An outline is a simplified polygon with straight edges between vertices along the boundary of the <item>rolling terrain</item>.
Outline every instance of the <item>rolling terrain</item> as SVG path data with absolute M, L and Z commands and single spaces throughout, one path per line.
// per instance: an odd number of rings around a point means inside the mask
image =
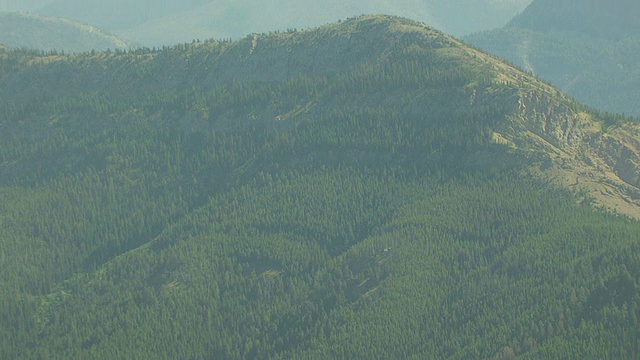
M 585 104 L 609 112 L 640 116 L 640 109 L 637 100 L 640 95 L 640 64 L 638 57 L 640 50 L 640 11 L 637 1 L 619 0 L 612 2 L 584 1 L 580 2 L 536 0 L 523 12 L 501 29 L 470 35 L 463 40 L 507 60 L 548 81 Z
M 0 55 L 0 305 L 0 358 L 355 358 L 636 358 L 640 310 L 639 135 L 636 120 L 593 112 L 546 83 L 418 22 L 389 16 L 363 16 L 309 30 L 246 36 L 242 40 L 194 42 L 160 50 L 45 56 L 26 51 L 9 51 Z
M 93 50 L 98 51 L 121 49 L 127 49 L 131 47 L 130 43 L 113 35 L 107 34 L 94 27 L 59 18 L 49 18 L 37 15 L 24 13 L 0 13 L 0 42 L 10 48 L 24 48 L 35 49 L 43 51 L 86 52 Z

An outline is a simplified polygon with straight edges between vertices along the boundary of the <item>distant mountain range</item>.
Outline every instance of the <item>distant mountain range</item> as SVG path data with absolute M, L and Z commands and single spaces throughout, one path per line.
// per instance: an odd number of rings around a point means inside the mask
M 53 50 L 69 52 L 81 52 L 94 50 L 98 51 L 130 48 L 132 44 L 114 35 L 105 33 L 94 27 L 64 19 L 47 17 L 24 13 L 0 13 L 0 43 L 10 48 L 28 48 L 49 51 Z
M 115 0 L 111 1 L 93 0 L 82 1 L 78 0 L 53 0 L 35 11 L 46 16 L 67 18 L 91 24 L 110 31 L 126 29 L 152 20 L 193 9 L 211 2 L 211 0 L 189 0 L 185 1 L 171 0 L 150 1 L 146 0 Z M 188 27 L 190 24 L 182 24 Z
M 399 15 L 419 20 L 453 35 L 460 35 L 482 30 L 492 29 L 505 23 L 528 4 L 530 0 L 485 0 L 479 1 L 457 0 L 452 1 L 434 0 L 406 0 L 396 1 L 370 0 L 327 1 L 309 0 L 304 1 L 280 0 L 254 1 L 250 0 L 230 1 L 193 0 L 189 1 L 165 0 L 158 2 L 117 0 L 113 1 L 91 0 L 53 0 L 36 11 L 42 15 L 68 18 L 94 25 L 148 46 L 168 45 L 180 42 L 188 42 L 194 39 L 221 38 L 237 38 L 249 32 L 261 33 L 268 31 L 315 26 L 360 14 L 379 13 Z
M 545 79 L 577 99 L 591 106 L 608 111 L 640 116 L 640 20 L 640 3 L 632 0 L 600 1 L 557 1 L 537 0 L 502 29 L 471 35 L 463 39 L 467 42 L 499 56 Z

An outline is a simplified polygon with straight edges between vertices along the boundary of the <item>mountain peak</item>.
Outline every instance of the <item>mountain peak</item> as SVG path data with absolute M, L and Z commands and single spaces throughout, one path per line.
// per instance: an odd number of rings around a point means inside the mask
M 376 14 L 378 15 L 364 15 L 352 17 L 333 23 L 303 31 L 301 32 L 314 33 L 324 35 L 334 35 L 348 34 L 352 35 L 358 33 L 365 34 L 370 37 L 385 36 L 391 34 L 395 34 L 420 33 L 432 36 L 445 36 L 443 33 L 427 26 L 425 23 L 398 16 Z
M 640 179 L 632 175 L 640 169 L 640 153 L 629 136 L 604 134 L 600 129 L 604 119 L 587 111 L 551 86 L 453 38 L 417 22 L 397 17 L 376 15 L 358 17 L 310 30 L 247 36 L 240 41 L 185 44 L 157 52 L 116 54 L 84 58 L 80 54 L 73 61 L 87 62 L 87 66 L 78 67 L 66 59 L 58 60 L 56 65 L 7 73 L 0 88 L 0 98 L 26 102 L 45 98 L 74 97 L 101 93 L 106 88 L 119 89 L 109 95 L 113 102 L 127 104 L 135 99 L 141 103 L 157 98 L 159 93 L 187 93 L 194 90 L 211 97 L 198 106 L 198 113 L 182 106 L 183 114 L 149 114 L 160 119 L 175 118 L 185 128 L 222 126 L 217 130 L 244 129 L 249 125 L 243 121 L 230 122 L 211 120 L 216 110 L 217 93 L 244 83 L 248 87 L 281 87 L 288 83 L 307 83 L 315 85 L 303 88 L 311 93 L 263 101 L 257 94 L 255 111 L 243 115 L 243 119 L 254 119 L 250 126 L 259 126 L 266 131 L 313 118 L 334 117 L 336 113 L 350 113 L 364 108 L 374 113 L 381 109 L 404 114 L 397 121 L 422 119 L 432 127 L 456 127 L 456 138 L 469 137 L 461 142 L 485 141 L 508 145 L 522 154 L 536 154 L 530 164 L 534 168 L 549 163 L 541 175 L 570 180 L 587 172 L 590 177 L 579 183 L 596 198 L 601 193 L 617 193 L 613 199 L 606 198 L 601 202 L 612 209 L 640 193 Z M 474 153 L 462 162 L 474 167 L 497 166 L 495 159 L 480 157 Z M 61 71 L 74 74 L 62 90 L 57 83 Z M 625 213 L 640 217 L 640 195 Z M 238 113 L 219 114 L 215 118 L 236 118 Z M 409 125 L 418 128 L 426 125 L 417 120 Z M 458 119 L 462 124 L 452 125 L 450 119 Z M 29 72 L 28 83 L 20 76 Z M 320 131 L 332 132 L 344 125 L 334 128 Z M 244 111 L 243 105 L 234 111 Z M 475 126 L 483 130 L 472 131 Z M 246 94 L 237 97 L 244 100 Z

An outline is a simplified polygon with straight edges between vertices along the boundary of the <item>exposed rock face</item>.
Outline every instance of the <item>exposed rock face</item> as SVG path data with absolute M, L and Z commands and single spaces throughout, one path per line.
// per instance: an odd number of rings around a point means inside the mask
M 629 124 L 604 132 L 598 120 L 591 114 L 582 111 L 573 100 L 559 93 L 556 89 L 517 70 L 507 70 L 502 64 L 495 62 L 494 66 L 505 83 L 518 84 L 517 96 L 511 104 L 511 113 L 506 120 L 496 125 L 494 140 L 499 143 L 508 144 L 525 153 L 531 160 L 530 171 L 532 175 L 541 177 L 576 192 L 595 205 L 635 218 L 640 220 L 640 126 Z
M 551 161 L 545 166 L 536 164 L 536 169 L 545 169 L 536 175 L 551 179 L 582 194 L 596 204 L 625 215 L 640 219 L 640 145 L 637 127 L 630 125 L 614 130 L 609 134 L 599 129 L 588 114 L 577 112 L 558 104 L 543 105 L 547 102 L 540 98 L 539 92 L 528 92 L 520 100 L 520 112 L 511 120 L 522 125 L 517 131 L 507 131 L 503 136 L 524 149 L 528 148 L 537 151 L 544 151 Z

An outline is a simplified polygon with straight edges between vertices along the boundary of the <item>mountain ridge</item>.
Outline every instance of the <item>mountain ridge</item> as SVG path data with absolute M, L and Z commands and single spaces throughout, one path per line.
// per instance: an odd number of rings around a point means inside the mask
M 640 310 L 638 221 L 591 208 L 600 190 L 625 204 L 637 167 L 638 127 L 624 119 L 592 112 L 546 83 L 418 22 L 386 16 L 363 16 L 307 31 L 249 35 L 242 40 L 195 42 L 162 49 L 44 56 L 30 51 L 8 51 L 0 56 L 0 223 L 0 328 L 0 358 L 25 358 L 331 358 L 615 358 L 633 357 Z M 632 202 L 618 213 L 638 214 Z
M 167 78 L 156 78 L 153 86 L 176 88 L 197 86 L 205 89 L 240 81 L 265 82 L 280 82 L 300 76 L 326 76 L 330 78 L 368 65 L 362 63 L 357 59 L 375 59 L 382 62 L 409 43 L 430 49 L 454 66 L 473 68 L 477 78 L 498 76 L 485 88 L 468 85 L 469 97 L 480 107 L 493 101 L 496 93 L 509 93 L 508 120 L 496 123 L 495 136 L 523 151 L 544 149 L 561 176 L 550 171 L 562 179 L 573 178 L 580 172 L 587 176 L 579 188 L 610 208 L 618 208 L 625 214 L 640 218 L 638 191 L 640 180 L 637 175 L 640 159 L 637 148 L 631 140 L 635 135 L 632 125 L 618 128 L 609 134 L 601 132 L 603 120 L 594 116 L 554 88 L 520 71 L 512 69 L 482 52 L 466 47 L 462 42 L 417 22 L 389 16 L 363 16 L 311 30 L 267 35 L 252 34 L 237 42 L 210 42 L 189 44 L 162 52 L 138 55 L 154 69 L 163 69 L 173 75 Z M 95 71 L 104 54 L 92 59 L 84 70 L 76 75 L 69 89 L 78 88 L 87 93 L 96 93 L 102 85 L 92 78 L 106 75 Z M 123 97 L 146 93 L 146 78 L 128 72 L 136 70 L 135 66 L 129 68 L 117 65 L 124 73 L 115 78 Z M 47 85 L 47 74 L 43 73 L 45 77 L 31 81 L 39 86 L 21 93 L 17 82 L 9 92 L 0 92 L 6 98 L 49 98 L 56 85 Z M 190 54 L 180 62 L 168 62 L 176 52 L 185 50 Z M 315 111 L 312 104 L 297 115 Z M 573 180 L 559 180 L 560 184 L 574 184 Z M 554 112 L 560 112 L 560 118 L 554 118 Z M 11 75 L 4 80 L 11 84 Z M 367 71 L 375 71 L 377 64 Z M 619 194 L 612 198 L 611 192 Z

